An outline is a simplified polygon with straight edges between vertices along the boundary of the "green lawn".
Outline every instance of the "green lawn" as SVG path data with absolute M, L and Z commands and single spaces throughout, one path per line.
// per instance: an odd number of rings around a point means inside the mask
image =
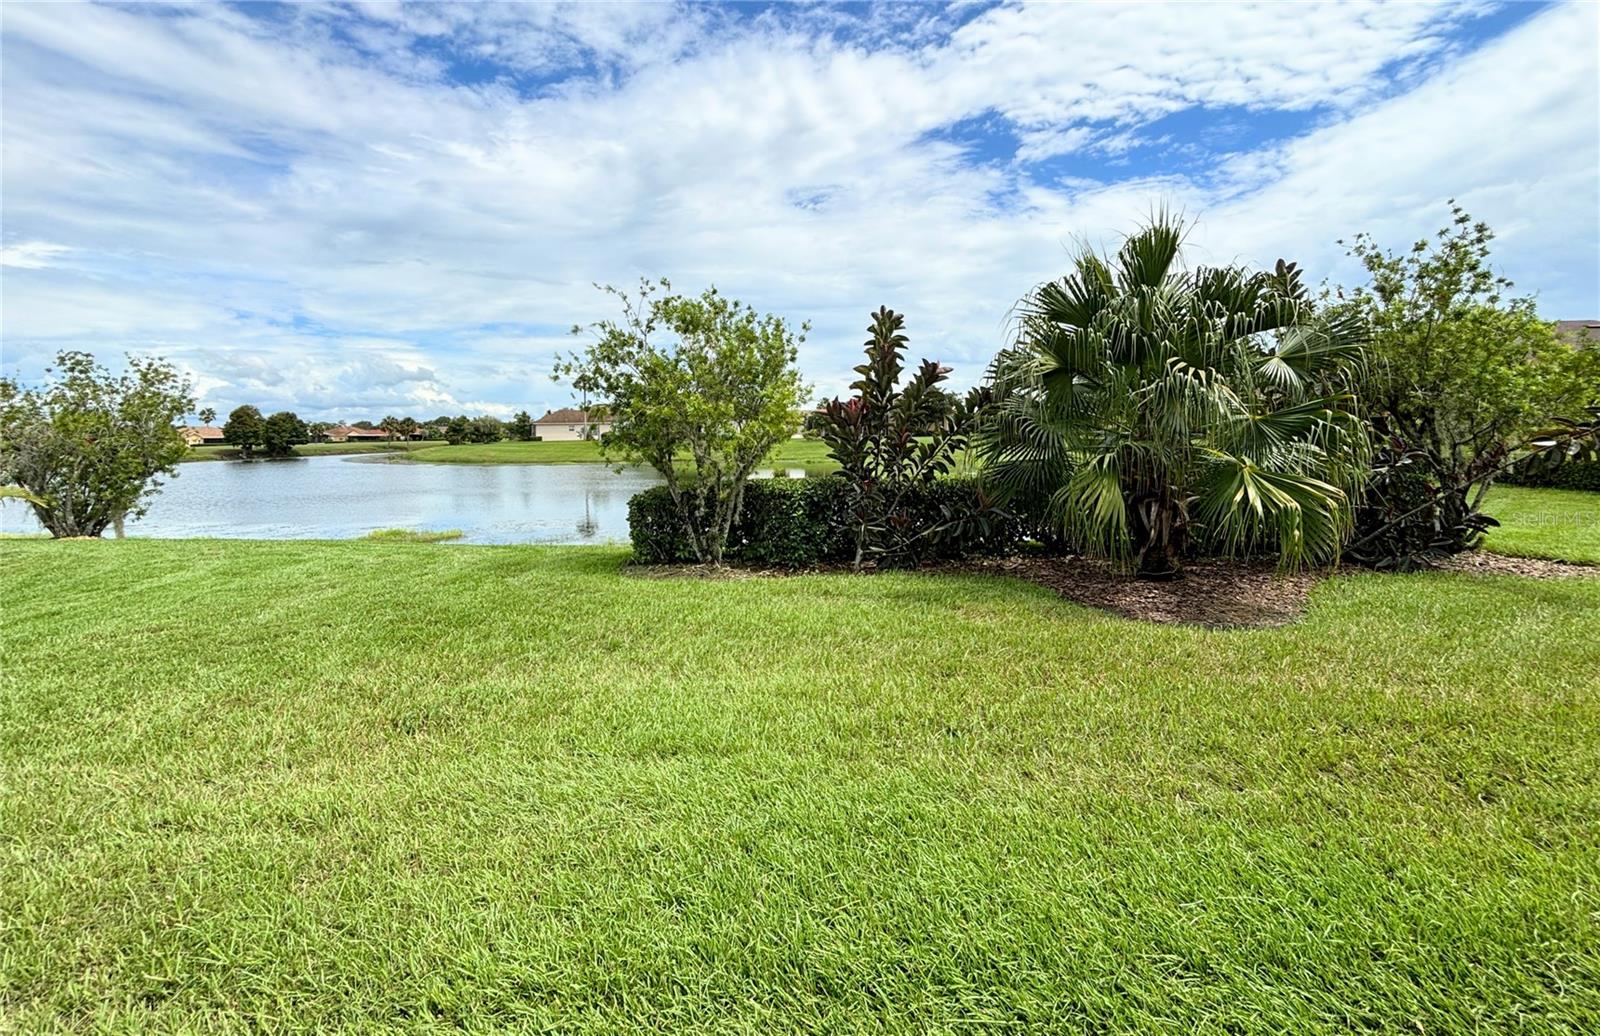
M 292 452 L 297 456 L 309 456 L 378 453 L 403 453 L 439 446 L 437 442 L 417 441 L 391 442 L 312 443 L 293 447 Z M 191 448 L 183 458 L 183 462 L 191 462 L 240 459 L 237 448 L 232 446 L 200 446 Z
M 5 606 L 0 676 L 0 1031 L 265 1029 L 663 1031 L 1596 1032 L 1600 1005 L 1600 579 L 1350 574 L 1321 585 L 1302 623 L 1252 632 L 1163 627 L 1110 618 L 1009 579 L 908 574 L 701 581 L 630 578 L 618 549 L 291 542 L 0 541 Z
M 597 463 L 602 461 L 598 444 L 592 441 L 541 442 L 507 442 L 453 446 L 432 443 L 416 444 L 427 447 L 407 455 L 407 459 L 420 462 L 478 464 Z M 827 455 L 827 448 L 820 441 L 787 439 L 778 446 L 770 462 L 776 466 L 819 472 L 830 470 L 837 466 Z
M 1600 493 L 1570 490 L 1538 489 L 1498 486 L 1491 490 L 1483 509 L 1502 523 L 1501 527 L 1490 531 L 1485 544 L 1487 549 L 1505 554 L 1600 565 Z

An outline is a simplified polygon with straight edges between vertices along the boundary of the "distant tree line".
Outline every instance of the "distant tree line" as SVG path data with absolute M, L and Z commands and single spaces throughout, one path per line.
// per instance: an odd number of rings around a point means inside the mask
M 506 422 L 492 416 L 441 415 L 425 422 L 411 417 L 385 416 L 381 421 L 359 420 L 348 423 L 348 427 L 383 431 L 393 439 L 442 441 L 454 445 L 466 443 L 489 443 L 507 440 L 533 441 L 538 438 L 532 416 L 525 409 Z M 292 411 L 282 411 L 264 417 L 258 407 L 246 404 L 233 409 L 222 428 L 224 440 L 247 458 L 260 454 L 269 457 L 292 456 L 294 446 L 321 440 L 338 425 L 326 421 L 304 422 Z M 198 412 L 202 422 L 208 424 L 216 418 L 215 410 L 206 409 Z

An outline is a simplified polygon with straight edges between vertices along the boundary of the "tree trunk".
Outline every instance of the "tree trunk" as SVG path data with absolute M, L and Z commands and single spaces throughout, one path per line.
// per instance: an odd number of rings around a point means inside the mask
M 1177 541 L 1181 516 L 1169 490 L 1164 488 L 1135 506 L 1135 516 L 1142 526 L 1142 543 L 1137 544 L 1136 573 L 1139 578 L 1150 580 L 1169 580 L 1179 578 L 1182 574 L 1177 547 Z

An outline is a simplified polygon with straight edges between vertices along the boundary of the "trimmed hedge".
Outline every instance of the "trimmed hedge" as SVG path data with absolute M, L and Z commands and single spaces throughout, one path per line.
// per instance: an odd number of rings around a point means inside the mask
M 836 475 L 794 479 L 757 479 L 747 483 L 741 510 L 731 530 L 724 558 L 754 564 L 793 568 L 845 562 L 853 559 L 854 541 L 848 514 L 848 483 Z M 695 556 L 666 486 L 656 486 L 635 495 L 629 502 L 629 527 L 635 562 L 649 564 L 695 562 Z M 958 524 L 931 544 L 923 557 L 948 559 L 981 555 L 994 556 L 1014 553 L 1026 535 L 1023 523 L 1010 515 Z M 975 511 L 981 498 L 976 477 L 956 476 L 937 479 L 907 502 L 914 521 L 923 515 L 928 525 L 944 522 L 949 515 Z
M 1556 488 L 1600 492 L 1600 461 L 1586 461 L 1563 464 L 1553 468 L 1536 472 L 1503 476 L 1499 481 L 1509 485 L 1543 488 Z

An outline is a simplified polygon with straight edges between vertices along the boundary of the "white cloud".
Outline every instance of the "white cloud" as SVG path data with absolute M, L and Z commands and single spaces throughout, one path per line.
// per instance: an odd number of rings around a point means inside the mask
M 953 13 L 895 7 L 866 27 L 836 9 L 776 9 L 753 19 L 717 9 L 642 5 L 290 8 L 263 18 L 224 8 L 3 7 L 5 278 L 0 285 L 4 365 L 28 370 L 60 346 L 162 351 L 190 365 L 218 406 L 245 401 L 352 419 L 369 410 L 556 407 L 567 394 L 547 378 L 558 329 L 605 313 L 591 283 L 667 274 L 683 289 L 709 283 L 816 328 L 801 358 L 808 377 L 826 392 L 843 388 L 870 310 L 883 303 L 908 312 L 913 348 L 953 362 L 969 382 L 1003 340 L 1009 306 L 1033 283 L 1061 272 L 1075 240 L 1107 240 L 1164 202 L 1202 218 L 1194 238 L 1208 259 L 1300 259 L 1314 275 L 1347 269 L 1333 240 L 1369 228 L 1398 247 L 1437 225 L 1452 194 L 1503 232 L 1498 258 L 1523 289 L 1540 289 L 1552 317 L 1596 312 L 1600 129 L 1594 10 L 1558 7 L 1464 57 L 1455 26 L 1478 12 L 1462 5 L 1035 6 L 989 9 L 950 34 Z M 1317 111 L 1315 129 L 1218 159 L 1214 141 L 1195 140 L 1192 167 L 1066 176 L 1034 163 L 1063 156 L 1129 154 L 1161 115 L 1221 105 L 1260 111 Z M 1019 141 L 1018 155 L 995 160 L 945 132 L 980 119 Z M 451 64 L 465 62 L 476 75 L 453 80 Z
M 52 260 L 57 256 L 65 255 L 71 251 L 70 247 L 39 241 L 28 241 L 0 247 L 0 266 L 8 266 L 23 269 L 40 269 L 53 265 Z

